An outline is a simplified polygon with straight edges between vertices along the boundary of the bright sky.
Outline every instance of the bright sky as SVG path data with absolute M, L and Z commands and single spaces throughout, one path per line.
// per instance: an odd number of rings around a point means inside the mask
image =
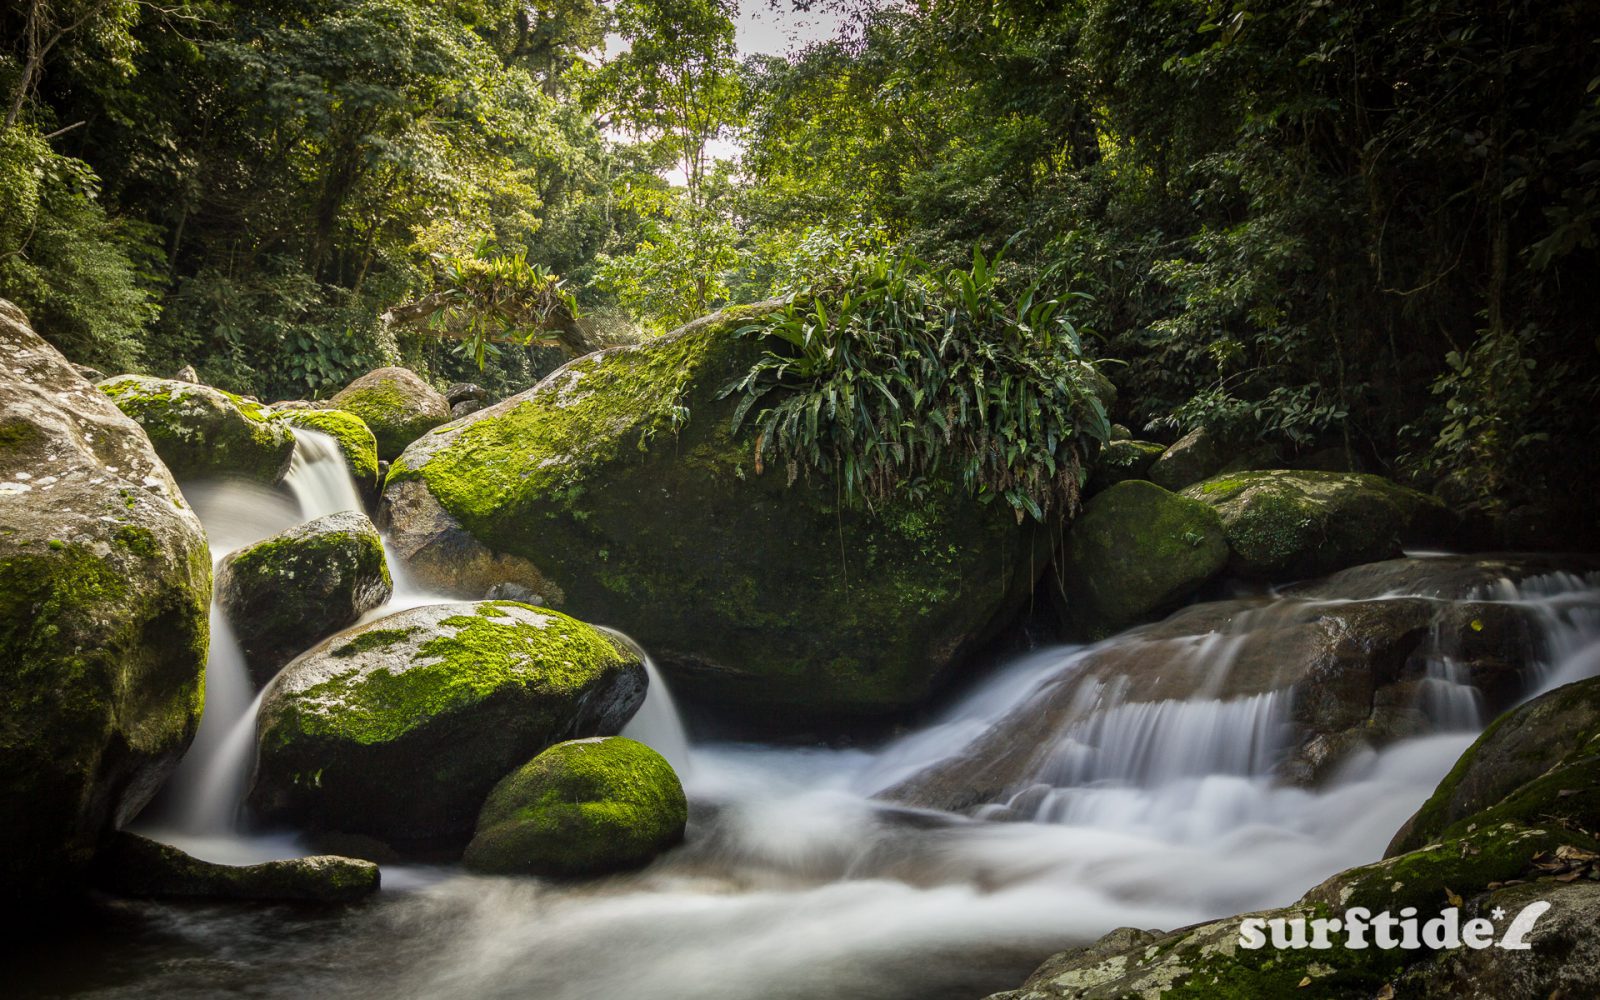
M 818 10 L 808 14 L 797 13 L 780 1 L 780 8 L 774 10 L 767 0 L 740 0 L 740 8 L 735 20 L 737 48 L 741 56 L 759 54 L 785 55 L 816 41 L 835 37 L 841 25 L 840 17 L 830 12 Z M 708 149 L 713 158 L 728 159 L 737 158 L 741 147 L 735 142 L 723 138 L 710 142 Z M 609 36 L 606 45 L 607 57 L 619 51 L 622 41 L 619 36 Z M 669 182 L 679 186 L 686 182 L 681 169 L 673 169 L 665 174 Z

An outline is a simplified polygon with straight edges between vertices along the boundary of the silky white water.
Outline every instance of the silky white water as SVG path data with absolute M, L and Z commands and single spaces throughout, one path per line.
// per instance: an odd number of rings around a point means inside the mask
M 581 883 L 471 876 L 454 868 L 384 867 L 385 891 L 366 907 L 323 920 L 287 919 L 251 908 L 128 904 L 156 926 L 167 954 L 227 961 L 141 963 L 141 979 L 91 996 L 207 995 L 239 980 L 260 996 L 601 998 L 632 996 L 661 1000 L 974 997 L 1018 983 L 1044 956 L 1119 926 L 1170 928 L 1225 914 L 1287 903 L 1333 872 L 1374 859 L 1488 720 L 1445 635 L 1431 638 L 1416 699 L 1434 734 L 1358 754 L 1315 790 L 1283 784 L 1274 769 L 1297 738 L 1291 686 L 1227 697 L 1246 640 L 1294 600 L 1313 611 L 1359 600 L 1415 598 L 1451 602 L 1421 586 L 1362 593 L 1357 581 L 1340 594 L 1284 595 L 1234 617 L 1228 627 L 1162 647 L 1195 681 L 1183 696 L 1140 701 L 1124 678 L 1087 674 L 1093 655 L 1145 638 L 1123 635 L 1094 648 L 1056 647 L 1018 656 L 927 724 L 879 747 L 840 750 L 744 744 L 691 744 L 653 662 L 649 697 L 625 733 L 657 747 L 680 769 L 692 804 L 687 843 L 642 872 Z M 294 841 L 229 834 L 249 764 L 253 707 L 226 678 L 239 665 L 217 630 L 205 726 L 175 785 L 190 792 L 175 840 L 218 860 L 256 860 L 295 852 Z M 1600 672 L 1600 579 L 1550 574 L 1469 596 L 1526 611 L 1539 653 L 1526 695 Z M 242 544 L 343 501 L 320 474 L 344 471 L 307 451 L 296 467 L 295 510 L 228 494 L 197 505 L 216 546 Z M 1008 745 L 1026 750 L 1012 792 L 959 814 L 900 805 L 892 797 L 927 776 Z M 380 612 L 436 599 L 410 590 Z M 1031 713 L 1047 701 L 1058 707 L 1047 719 Z

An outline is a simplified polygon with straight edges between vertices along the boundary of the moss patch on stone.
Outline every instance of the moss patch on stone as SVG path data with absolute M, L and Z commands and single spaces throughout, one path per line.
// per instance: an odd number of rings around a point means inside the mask
M 474 870 L 510 874 L 587 875 L 640 866 L 682 839 L 687 819 L 687 802 L 680 782 L 667 760 L 646 745 L 620 737 L 568 741 L 551 748 L 495 785 L 480 814 L 477 833 L 463 859 Z
M 413 372 L 403 368 L 385 368 L 363 375 L 329 400 L 333 407 L 350 413 L 362 420 L 374 435 L 379 459 L 393 460 L 410 444 L 429 431 L 451 420 L 450 407 L 445 398 Z
M 144 428 L 161 459 L 178 479 L 238 476 L 271 485 L 281 480 L 287 469 L 295 446 L 292 431 L 272 421 L 266 408 L 225 391 L 197 384 L 129 375 L 101 382 L 100 389 Z

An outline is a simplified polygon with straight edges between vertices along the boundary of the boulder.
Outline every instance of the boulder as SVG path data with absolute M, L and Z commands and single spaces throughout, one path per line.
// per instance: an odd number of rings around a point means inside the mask
M 750 716 L 776 727 L 824 718 L 886 714 L 922 702 L 974 650 L 1024 607 L 1045 563 L 1049 531 L 1019 524 L 1004 504 L 982 505 L 951 484 L 931 482 L 921 494 L 863 508 L 840 504 L 834 483 L 796 479 L 754 461 L 751 436 L 729 426 L 738 401 L 722 394 L 767 348 L 736 332 L 765 306 L 733 308 L 641 345 L 609 349 L 570 362 L 532 389 L 465 418 L 416 442 L 396 461 L 385 484 L 388 537 L 422 585 L 470 598 L 511 583 L 574 615 L 618 627 L 643 644 L 674 683 L 699 702 L 760 708 Z
M 479 411 L 485 407 L 481 401 L 468 399 L 453 404 L 451 410 L 452 418 L 457 419 Z
M 1223 570 L 1230 556 L 1221 521 L 1212 507 L 1144 481 L 1130 480 L 1115 485 L 1092 498 L 1069 530 L 1057 570 L 1066 604 L 1066 618 L 1079 635 L 1102 638 L 1178 604 Z
M 201 380 L 195 368 L 191 365 L 184 365 L 172 376 L 172 380 L 185 382 L 199 384 Z
M 479 815 L 477 831 L 463 858 L 467 868 L 488 873 L 581 876 L 639 867 L 682 840 L 687 820 L 687 802 L 681 783 L 667 760 L 646 745 L 621 737 L 599 737 L 565 742 L 548 749 L 495 785 Z
M 178 481 L 238 476 L 271 486 L 279 482 L 287 471 L 294 451 L 294 438 L 290 429 L 271 420 L 267 409 L 223 390 L 187 382 L 124 374 L 100 383 L 100 389 L 126 414 L 140 423 L 157 452 Z
M 217 567 L 216 590 L 218 606 L 227 617 L 256 685 L 265 686 L 287 662 L 322 638 L 356 623 L 363 614 L 384 604 L 394 591 L 378 531 L 364 514 L 348 510 L 321 517 L 229 554 Z
M 1215 475 L 1232 459 L 1237 449 L 1235 444 L 1206 429 L 1201 428 L 1189 432 L 1165 450 L 1149 468 L 1149 480 L 1166 489 L 1176 491 Z
M 469 383 L 454 383 L 445 390 L 444 395 L 448 403 L 453 407 L 461 403 L 470 401 L 482 403 L 488 399 L 489 392 L 481 386 Z
M 1183 490 L 1184 495 L 1211 505 L 1219 512 L 1232 551 L 1229 572 L 1247 578 L 1281 581 L 1318 576 L 1359 564 L 1399 557 L 1404 544 L 1436 543 L 1450 534 L 1452 517 L 1438 499 L 1373 475 L 1306 470 L 1279 470 L 1235 473 L 1216 477 Z
M 1389 855 L 1410 851 L 1435 841 L 1463 834 L 1469 826 L 1512 821 L 1533 824 L 1553 824 L 1570 829 L 1600 831 L 1600 677 L 1567 685 L 1509 711 L 1494 722 L 1464 754 L 1429 799 L 1396 836 L 1389 849 Z
M 328 855 L 274 861 L 245 866 L 222 865 L 197 859 L 175 847 L 126 832 L 117 833 L 95 861 L 97 886 L 116 895 L 149 898 L 213 899 L 274 902 L 349 903 L 365 898 L 378 891 L 380 881 L 379 866 L 367 861 Z
M 91 856 L 105 834 L 140 811 L 179 760 L 197 729 L 202 704 L 212 570 L 204 533 L 143 431 L 31 329 L 20 309 L 0 299 L 0 510 L 0 754 L 0 885 L 8 901 L 35 904 L 66 901 L 82 883 Z
M 305 409 L 298 408 L 282 409 L 282 404 L 275 404 L 271 419 L 292 427 L 312 430 L 328 435 L 336 442 L 344 456 L 352 477 L 364 501 L 370 506 L 375 504 L 381 485 L 376 437 L 361 418 L 354 414 L 339 410 Z
M 1130 480 L 1148 480 L 1151 466 L 1163 453 L 1163 446 L 1157 443 L 1131 440 L 1112 440 L 1101 449 L 1085 488 L 1085 495 L 1092 496 L 1099 493 L 1118 483 Z
M 511 770 L 561 740 L 617 733 L 643 702 L 647 681 L 639 654 L 629 645 L 561 613 L 510 602 L 416 607 L 340 633 L 288 664 L 266 690 L 258 718 L 258 766 L 248 802 L 260 819 L 320 831 L 367 835 L 402 849 L 460 849 L 472 835 L 477 814 L 491 788 Z
M 350 412 L 364 421 L 376 438 L 379 458 L 391 461 L 410 444 L 429 431 L 451 420 L 451 408 L 445 397 L 408 368 L 388 367 L 363 375 L 330 399 L 329 407 Z
M 75 372 L 88 381 L 96 383 L 105 380 L 107 376 L 102 372 L 94 368 L 72 362 L 71 366 Z

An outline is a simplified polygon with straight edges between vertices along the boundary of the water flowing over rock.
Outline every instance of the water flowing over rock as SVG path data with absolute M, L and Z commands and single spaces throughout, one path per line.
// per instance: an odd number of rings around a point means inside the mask
M 257 686 L 265 686 L 282 666 L 322 638 L 356 623 L 361 615 L 382 605 L 394 592 L 384 554 L 381 537 L 364 514 L 348 511 L 322 516 L 230 554 L 218 565 L 216 580 L 217 602 L 229 620 Z
M 363 501 L 369 508 L 375 504 L 381 485 L 376 437 L 361 418 L 345 411 L 326 409 L 282 409 L 279 403 L 272 412 L 272 419 L 294 427 L 313 430 L 331 437 L 337 444 L 349 468 L 351 477 L 360 493 Z
M 388 367 L 361 376 L 330 399 L 329 407 L 350 412 L 365 422 L 376 438 L 379 458 L 390 462 L 409 445 L 430 430 L 451 420 L 451 407 L 446 398 L 407 368 Z
M 646 745 L 620 736 L 567 741 L 548 749 L 495 785 L 480 813 L 476 833 L 465 854 L 464 863 L 473 870 L 508 874 L 521 873 L 570 876 L 589 875 L 641 866 L 682 839 L 688 816 L 687 799 L 677 776 L 665 758 Z
M 1438 728 L 1473 728 L 1538 682 L 1553 651 L 1540 647 L 1549 613 L 1537 580 L 1554 569 L 1549 561 L 1462 557 L 1397 561 L 1354 569 L 1281 596 L 1195 604 L 1162 621 L 1062 657 L 1059 671 L 1039 678 L 937 763 L 885 790 L 884 798 L 953 810 L 998 809 L 1018 816 L 1065 819 L 1094 797 L 1082 789 L 1100 779 L 1144 782 L 1219 772 L 1272 777 L 1300 784 L 1315 783 L 1358 752 Z
M 139 422 L 164 462 L 179 481 L 209 478 L 242 477 L 268 485 L 277 484 L 287 471 L 294 449 L 294 437 L 289 428 L 273 423 L 266 408 L 219 389 L 188 382 L 125 374 L 100 383 L 100 388 L 123 412 Z
M 645 345 L 607 350 L 573 361 L 535 387 L 418 440 L 394 465 L 385 488 L 387 523 L 396 549 L 422 584 L 470 598 L 511 583 L 574 615 L 620 628 L 643 644 L 685 695 L 708 703 L 760 706 L 757 716 L 776 727 L 822 716 L 883 714 L 920 702 L 1024 604 L 1045 564 L 1046 532 L 1018 525 L 1003 504 L 983 506 L 948 485 L 930 484 L 923 497 L 858 509 L 840 504 L 833 484 L 789 481 L 784 469 L 760 469 L 749 441 L 729 428 L 736 400 L 719 398 L 723 388 L 748 369 L 763 347 L 735 331 L 754 314 L 746 307 L 703 319 Z
M 1185 489 L 1182 494 L 1217 508 L 1232 552 L 1229 571 L 1241 577 L 1281 581 L 1318 576 L 1363 563 L 1399 557 L 1403 545 L 1438 544 L 1453 532 L 1453 518 L 1438 499 L 1369 474 L 1278 470 L 1226 474 Z
M 199 722 L 211 576 L 204 534 L 144 433 L 30 328 L 20 310 L 0 299 L 0 570 L 0 667 L 5 679 L 0 721 L 0 811 L 6 817 L 0 837 L 0 884 L 12 901 L 69 898 L 104 835 L 142 809 L 187 747 Z
M 263 822 L 295 824 L 305 829 L 369 835 L 397 846 L 462 846 L 470 837 L 480 807 L 492 786 L 515 767 L 563 739 L 616 734 L 636 712 L 646 693 L 646 675 L 634 650 L 593 627 L 558 613 L 511 602 L 487 602 L 471 605 L 432 605 L 399 612 L 334 636 L 286 666 L 265 692 L 258 719 L 258 765 L 249 803 Z
M 1057 571 L 1066 603 L 1066 617 L 1080 634 L 1101 638 L 1177 604 L 1223 570 L 1230 554 L 1220 519 L 1208 505 L 1165 490 L 1149 482 L 1132 480 L 1117 484 L 1091 499 L 1069 530 Z

